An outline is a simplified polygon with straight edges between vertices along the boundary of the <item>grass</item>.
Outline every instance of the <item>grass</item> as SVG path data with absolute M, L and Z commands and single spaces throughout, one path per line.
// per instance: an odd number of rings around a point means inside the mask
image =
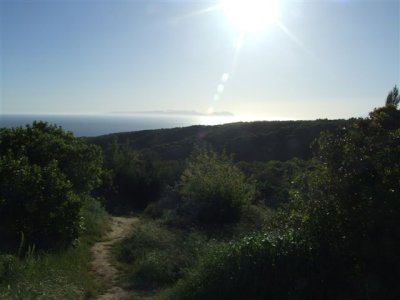
M 91 258 L 90 251 L 90 247 L 93 242 L 100 237 L 106 223 L 107 215 L 98 202 L 90 198 L 84 199 L 84 206 L 82 215 L 85 220 L 85 230 L 76 246 L 60 252 L 50 253 L 38 253 L 32 246 L 21 258 L 16 255 L 4 254 L 0 254 L 0 299 L 89 299 L 94 297 L 102 287 L 93 280 L 89 272 L 89 266 Z

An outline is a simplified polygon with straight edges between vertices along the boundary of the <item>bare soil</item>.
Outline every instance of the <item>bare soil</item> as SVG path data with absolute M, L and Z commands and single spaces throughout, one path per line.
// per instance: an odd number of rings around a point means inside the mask
M 94 244 L 91 250 L 93 258 L 91 265 L 91 270 L 96 279 L 108 286 L 109 288 L 106 293 L 99 296 L 98 300 L 125 300 L 132 299 L 127 291 L 118 285 L 117 279 L 119 274 L 117 269 L 113 263 L 112 257 L 110 251 L 111 246 L 117 242 L 127 237 L 132 231 L 134 224 L 138 222 L 138 219 L 133 217 L 110 217 L 109 230 L 104 235 L 101 241 Z

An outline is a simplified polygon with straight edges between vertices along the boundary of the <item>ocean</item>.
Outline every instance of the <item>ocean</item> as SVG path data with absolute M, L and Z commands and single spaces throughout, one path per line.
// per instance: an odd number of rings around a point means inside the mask
M 63 127 L 66 131 L 72 131 L 76 137 L 89 136 L 96 136 L 119 132 L 124 132 L 144 130 L 165 128 L 184 127 L 194 125 L 214 125 L 235 122 L 240 120 L 233 116 L 214 116 L 190 115 L 150 114 L 86 114 L 66 115 L 56 114 L 52 115 L 26 114 L 0 114 L 0 127 L 9 127 L 24 126 L 31 123 L 35 120 L 41 120 L 52 124 L 56 124 Z

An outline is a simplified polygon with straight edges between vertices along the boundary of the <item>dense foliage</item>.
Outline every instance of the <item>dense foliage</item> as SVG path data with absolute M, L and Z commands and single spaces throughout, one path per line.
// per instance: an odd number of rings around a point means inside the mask
M 301 210 L 304 215 L 303 226 L 306 234 L 313 246 L 318 247 L 320 256 L 341 278 L 340 282 L 354 295 L 359 298 L 368 296 L 390 298 L 395 289 L 398 297 L 397 281 L 393 278 L 400 278 L 400 259 L 395 253 L 400 252 L 400 232 L 398 224 L 400 216 L 400 112 L 393 104 L 372 111 L 369 118 L 359 120 L 349 127 L 344 128 L 338 134 L 324 134 L 315 145 L 315 154 L 320 163 L 320 167 L 309 174 L 306 183 L 296 196 L 297 201 L 305 202 Z M 359 286 L 354 288 L 354 282 Z
M 0 234 L 2 239 L 7 241 L 8 247 L 17 244 L 22 236 L 28 244 L 34 244 L 38 247 L 42 248 L 56 247 L 70 244 L 77 238 L 84 221 L 81 215 L 82 202 L 81 197 L 88 194 L 99 185 L 102 171 L 102 152 L 97 146 L 87 144 L 81 140 L 74 138 L 72 134 L 64 131 L 59 127 L 42 122 L 35 122 L 30 126 L 8 129 L 4 128 L 0 129 Z
M 42 167 L 52 161 L 56 161 L 59 169 L 66 177 L 70 181 L 75 192 L 80 193 L 88 193 L 99 185 L 103 157 L 100 148 L 86 143 L 80 139 L 75 138 L 72 133 L 65 131 L 60 127 L 43 122 L 36 122 L 25 127 L 5 128 L 0 128 L 0 156 L 10 155 L 16 158 L 26 157 L 30 164 Z
M 119 144 L 114 141 L 105 149 L 105 168 L 109 171 L 105 173 L 104 183 L 99 191 L 100 195 L 105 197 L 107 209 L 114 212 L 126 212 L 145 208 L 149 203 L 158 199 L 161 191 L 161 184 L 158 172 L 154 166 L 152 161 L 144 158 L 125 144 Z
M 297 159 L 298 158 L 294 158 L 285 162 L 273 160 L 266 162 L 239 162 L 237 165 L 249 179 L 250 178 L 255 181 L 256 189 L 255 201 L 263 204 L 268 207 L 276 208 L 283 204 L 288 202 L 290 198 L 290 190 L 292 189 L 295 177 L 302 172 L 311 166 L 310 162 Z
M 163 161 L 182 160 L 188 158 L 198 144 L 205 143 L 212 146 L 216 151 L 221 152 L 225 151 L 228 155 L 234 154 L 234 161 L 259 161 L 266 162 L 272 160 L 286 161 L 293 158 L 308 159 L 312 156 L 309 145 L 321 132 L 327 130 L 331 131 L 350 122 L 345 120 L 316 120 L 314 121 L 271 121 L 243 122 L 212 126 L 193 126 L 181 128 L 163 129 L 111 134 L 87 139 L 90 142 L 99 145 L 105 150 L 114 139 L 120 144 L 124 144 L 141 153 L 152 156 L 154 159 Z
M 57 168 L 57 164 L 54 160 L 42 168 L 37 165 L 33 165 L 29 164 L 26 158 L 14 159 L 7 157 L 0 158 L 0 171 L 1 193 L 2 202 L 0 204 L 0 234 L 3 239 L 7 241 L 15 241 L 19 238 L 26 238 L 29 243 L 34 243 L 40 247 L 47 246 L 54 243 L 68 243 L 74 240 L 78 235 L 80 228 L 80 210 L 81 206 L 79 198 L 73 193 L 71 184 L 67 181 L 65 175 Z
M 183 278 L 169 294 L 167 299 L 322 299 L 326 297 L 319 287 L 323 285 L 315 270 L 315 263 L 311 258 L 313 250 L 308 248 L 290 230 L 284 234 L 258 233 L 228 243 L 224 243 L 213 247 L 201 257 L 199 261 L 188 271 L 187 276 Z
M 47 248 L 69 245 L 83 232 L 92 236 L 99 236 L 107 218 L 99 203 L 89 195 L 104 197 L 106 206 L 112 212 L 123 213 L 144 209 L 142 221 L 132 236 L 117 246 L 116 254 L 126 273 L 126 285 L 134 289 L 138 297 L 149 296 L 156 299 L 400 299 L 400 291 L 397 282 L 400 277 L 400 228 L 400 128 L 399 93 L 396 86 L 387 97 L 385 106 L 374 110 L 368 117 L 346 121 L 274 122 L 239 123 L 210 127 L 202 126 L 111 135 L 92 139 L 103 147 L 104 155 L 98 146 L 90 145 L 57 127 L 38 121 L 24 128 L 0 129 L 0 236 L 9 253 L 19 248 L 18 255 L 0 255 L 0 296 L 10 296 L 9 284 L 23 294 L 41 297 L 46 294 L 35 279 L 35 273 L 55 263 L 46 261 L 49 256 L 35 256 L 34 247 Z M 54 277 L 73 282 L 72 292 L 48 277 L 54 270 L 44 274 L 60 297 L 83 298 L 78 281 L 65 273 L 88 275 L 84 268 L 72 271 L 71 265 L 58 265 L 65 272 Z M 79 255 L 80 244 L 75 242 L 72 257 L 83 264 L 88 263 L 88 248 Z
M 150 289 L 171 284 L 183 276 L 184 268 L 191 264 L 203 250 L 206 245 L 206 239 L 200 233 L 192 232 L 172 231 L 158 223 L 153 221 L 149 221 L 138 225 L 134 234 L 123 243 L 118 250 L 118 258 L 126 264 L 128 264 L 127 273 L 130 284 L 137 289 Z

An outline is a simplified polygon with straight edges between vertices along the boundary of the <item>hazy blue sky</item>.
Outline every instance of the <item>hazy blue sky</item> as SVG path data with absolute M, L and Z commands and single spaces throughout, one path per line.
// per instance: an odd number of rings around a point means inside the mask
M 235 114 L 271 118 L 293 118 L 297 119 L 338 118 L 364 115 L 375 107 L 382 105 L 389 90 L 400 81 L 400 1 L 366 1 L 338 0 L 280 1 L 280 22 L 283 26 L 273 25 L 262 31 L 246 34 L 241 48 L 235 47 L 240 32 L 222 10 L 211 10 L 206 13 L 195 13 L 220 3 L 200 1 L 77 1 L 36 1 L 0 0 L 1 36 L 0 56 L 1 96 L 0 111 L 4 113 L 80 113 L 122 111 L 163 110 L 229 111 Z

